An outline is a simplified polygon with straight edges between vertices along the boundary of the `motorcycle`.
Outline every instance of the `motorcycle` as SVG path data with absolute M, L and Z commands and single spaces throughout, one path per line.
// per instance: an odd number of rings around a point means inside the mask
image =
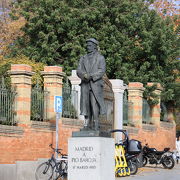
M 164 150 L 162 151 L 158 151 L 154 148 L 150 148 L 147 143 L 143 148 L 143 165 L 144 167 L 147 163 L 152 164 L 154 164 L 159 165 L 157 164 L 162 164 L 164 168 L 171 169 L 175 166 L 175 162 L 173 157 L 173 153 L 171 151 L 170 153 L 170 148 L 164 148 Z
M 123 146 L 123 147 L 125 151 L 125 156 L 127 163 L 128 166 L 130 170 L 130 174 L 133 175 L 135 175 L 137 173 L 138 169 L 138 165 L 140 162 L 138 158 L 138 157 L 142 150 L 141 142 L 137 140 L 131 139 L 130 141 L 126 130 L 114 129 L 116 130 L 112 130 L 111 133 L 113 133 L 118 132 L 123 133 L 124 137 L 123 140 L 119 140 L 119 143 L 115 144 L 115 146 Z

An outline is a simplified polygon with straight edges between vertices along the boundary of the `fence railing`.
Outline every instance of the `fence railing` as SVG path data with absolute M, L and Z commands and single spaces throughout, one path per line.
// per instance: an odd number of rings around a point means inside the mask
M 131 119 L 129 118 L 132 118 L 133 114 L 133 103 L 129 101 L 128 100 L 127 93 L 125 90 L 123 98 L 123 125 L 127 125 L 130 124 Z
M 150 116 L 151 110 L 151 108 L 146 99 L 143 99 L 142 115 L 142 122 L 146 124 L 150 124 L 151 120 L 151 114 Z
M 78 91 L 74 90 L 71 90 L 71 87 L 67 85 L 65 85 L 62 89 L 63 106 L 62 115 L 62 117 L 67 118 L 71 118 L 76 119 L 78 116 L 77 112 L 78 104 Z
M 36 85 L 33 89 L 32 87 L 31 98 L 31 120 L 36 121 L 46 121 L 47 119 L 47 107 L 48 101 L 47 103 L 48 99 L 48 91 L 43 90 L 42 87 L 40 87 L 37 83 Z
M 123 104 L 123 125 L 127 125 L 130 124 L 131 120 L 130 118 L 133 116 L 133 103 L 132 102 L 124 101 Z
M 15 117 L 15 100 L 16 92 L 10 89 L 6 89 L 4 82 L 4 78 L 2 78 L 2 81 L 0 85 L 0 124 L 7 125 L 14 125 L 16 124 Z
M 161 102 L 160 107 L 160 121 L 163 121 L 168 122 L 168 109 L 165 103 Z

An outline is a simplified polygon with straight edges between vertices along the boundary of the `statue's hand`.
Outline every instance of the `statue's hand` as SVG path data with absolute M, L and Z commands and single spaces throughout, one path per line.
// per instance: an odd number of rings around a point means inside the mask
M 84 74 L 84 78 L 87 79 L 88 79 L 88 74 Z
M 91 74 L 84 74 L 84 77 L 85 81 L 90 82 L 88 81 L 92 80 L 92 78 Z
M 90 79 L 90 76 L 88 74 L 84 74 L 84 78 L 86 82 L 87 80 L 87 83 Z

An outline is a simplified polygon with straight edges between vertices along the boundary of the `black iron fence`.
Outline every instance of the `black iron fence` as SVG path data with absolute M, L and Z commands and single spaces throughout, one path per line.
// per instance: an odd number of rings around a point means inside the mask
M 127 91 L 125 91 L 123 97 L 123 125 L 125 125 L 125 126 L 129 124 L 130 124 L 131 120 L 131 119 L 133 116 L 133 103 L 130 101 L 128 101 Z
M 160 108 L 160 121 L 163 121 L 168 122 L 168 108 L 166 104 L 162 102 L 161 101 Z
M 47 119 L 47 112 L 48 96 L 48 91 L 43 90 L 43 88 L 37 83 L 35 87 L 32 88 L 31 97 L 31 120 L 36 121 L 46 121 Z
M 5 87 L 4 78 L 3 76 L 0 84 L 0 124 L 7 125 L 14 125 L 16 124 L 15 117 L 15 98 L 16 94 L 15 90 L 12 90 Z
M 74 90 L 72 90 L 70 86 L 67 84 L 65 84 L 62 90 L 63 105 L 62 116 L 62 117 L 67 118 L 71 118 L 76 119 L 78 116 L 77 112 L 78 106 L 78 91 Z
M 150 124 L 151 120 L 151 108 L 146 99 L 143 99 L 142 115 L 142 122 L 146 124 Z
M 106 82 L 104 90 L 104 100 L 107 113 L 106 111 L 106 117 L 104 118 L 100 118 L 100 126 L 102 130 L 106 131 L 111 130 L 113 129 L 114 119 L 114 94 L 110 86 L 108 86 L 108 80 L 106 80 Z

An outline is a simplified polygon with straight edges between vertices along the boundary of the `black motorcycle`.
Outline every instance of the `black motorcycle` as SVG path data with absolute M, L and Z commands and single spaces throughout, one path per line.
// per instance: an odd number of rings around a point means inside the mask
M 164 150 L 162 151 L 158 151 L 154 148 L 149 148 L 148 144 L 146 144 L 143 148 L 143 166 L 144 166 L 148 163 L 150 164 L 154 164 L 159 165 L 157 164 L 162 164 L 164 168 L 171 169 L 175 166 L 175 162 L 173 158 L 173 153 L 169 151 L 171 149 L 169 148 L 164 148 Z

